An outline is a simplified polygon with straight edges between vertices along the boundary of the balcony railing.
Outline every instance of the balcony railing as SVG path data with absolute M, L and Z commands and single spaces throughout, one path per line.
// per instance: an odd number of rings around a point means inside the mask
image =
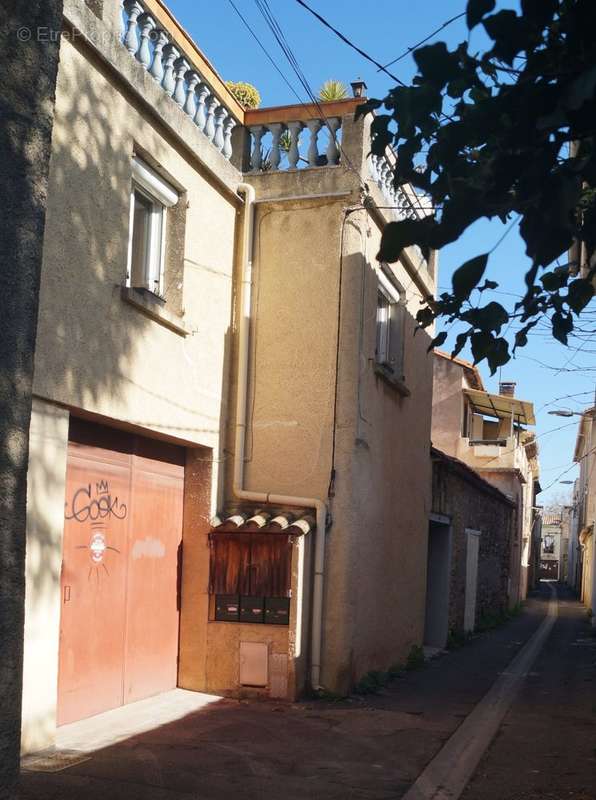
M 253 110 L 246 113 L 245 122 L 250 138 L 250 156 L 248 171 L 254 173 L 336 166 L 342 163 L 343 158 L 341 142 L 342 138 L 343 115 L 352 113 L 361 100 L 352 99 L 322 104 L 305 104 Z
M 155 16 L 151 14 L 147 4 L 139 0 L 123 0 L 123 25 L 122 42 L 129 52 L 191 119 L 212 144 L 229 160 L 233 154 L 232 130 L 239 121 L 204 75 L 201 69 L 174 41 L 170 33 L 159 26 Z
M 389 213 L 395 220 L 412 219 L 421 219 L 432 213 L 432 203 L 430 198 L 416 193 L 413 188 L 395 187 L 393 183 L 393 175 L 396 158 L 394 153 L 388 148 L 384 156 L 370 155 L 369 160 L 369 172 L 371 177 L 375 182 L 387 203 Z

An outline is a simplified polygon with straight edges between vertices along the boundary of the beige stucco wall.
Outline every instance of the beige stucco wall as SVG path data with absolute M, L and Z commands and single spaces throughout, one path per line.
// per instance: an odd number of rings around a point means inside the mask
M 290 626 L 282 626 L 215 621 L 210 607 L 209 584 L 209 519 L 202 510 L 208 497 L 210 482 L 210 465 L 205 463 L 202 452 L 189 453 L 185 479 L 185 508 L 183 538 L 183 563 L 180 638 L 179 685 L 183 688 L 223 695 L 274 696 L 293 700 L 303 686 L 308 654 L 308 627 L 309 611 L 308 598 L 304 596 L 303 584 L 309 573 L 310 565 L 310 539 L 303 537 L 296 538 L 292 554 L 292 597 L 290 607 Z M 268 644 L 270 684 L 264 689 L 255 689 L 241 686 L 239 678 L 240 642 L 258 642 Z
M 412 333 L 420 295 L 411 275 L 401 264 L 394 267 L 395 278 L 407 292 L 408 319 L 405 340 L 405 380 L 409 398 L 374 372 L 379 227 L 375 219 L 359 207 L 358 182 L 349 171 L 338 168 L 251 177 L 259 200 L 309 194 L 310 198 L 259 203 L 255 228 L 253 316 L 249 395 L 249 420 L 245 486 L 252 490 L 327 498 L 331 478 L 335 405 L 339 295 L 341 270 L 341 312 L 334 485 L 329 505 L 333 523 L 326 536 L 326 560 L 322 682 L 329 689 L 342 692 L 371 668 L 384 668 L 405 658 L 412 645 L 421 643 L 423 632 L 428 513 L 430 509 L 430 467 L 429 450 L 433 364 L 427 355 L 428 335 Z
M 217 450 L 222 408 L 224 369 L 230 313 L 236 208 L 229 195 L 218 188 L 157 123 L 141 111 L 134 98 L 105 74 L 90 52 L 62 41 L 51 168 L 34 391 L 39 396 Z M 136 147 L 148 156 L 187 198 L 183 288 L 184 322 L 192 333 L 185 338 L 122 301 L 120 291 L 126 275 L 132 154 Z M 166 293 L 178 288 L 165 286 Z
M 32 410 L 30 430 L 27 511 L 25 641 L 23 687 L 22 750 L 26 752 L 43 749 L 53 744 L 56 725 L 56 710 L 60 609 L 60 581 L 69 414 L 66 410 L 34 398 Z
M 456 456 L 462 432 L 462 423 L 464 406 L 463 391 L 464 383 L 462 366 L 439 356 L 433 356 L 433 395 L 432 418 L 432 432 L 431 437 L 434 446 L 446 453 Z
M 208 483 L 198 500 L 205 518 L 215 509 L 221 462 L 220 437 L 226 406 L 236 218 L 239 202 L 234 197 L 234 182 L 241 176 L 212 146 L 185 115 L 128 54 L 119 41 L 98 29 L 88 39 L 119 60 L 120 78 L 111 73 L 82 36 L 62 38 L 57 88 L 34 379 L 35 404 L 30 475 L 27 594 L 23 746 L 27 751 L 51 744 L 55 719 L 66 446 L 68 438 L 68 413 L 89 415 L 108 424 L 131 426 L 147 435 L 164 437 L 197 449 L 210 464 Z M 132 160 L 135 149 L 180 192 L 186 215 L 184 241 L 171 243 L 183 251 L 183 286 L 165 284 L 165 291 L 181 297 L 185 312 L 181 321 L 190 334 L 184 337 L 122 300 L 121 288 L 126 278 Z M 157 91 L 164 107 L 154 116 L 129 89 L 137 80 L 147 100 Z M 102 26 L 83 4 L 68 2 L 66 12 L 80 14 L 79 24 Z M 178 123 L 186 139 L 178 141 L 170 131 Z M 213 166 L 221 168 L 221 184 L 212 178 Z M 43 584 L 38 571 L 41 555 L 45 561 Z M 209 170 L 203 165 L 202 152 L 208 152 Z M 50 402 L 64 407 L 57 412 Z M 51 479 L 42 485 L 45 472 Z
M 414 333 L 420 294 L 409 273 L 401 262 L 390 266 L 394 277 L 406 294 L 406 321 L 404 335 L 404 384 L 410 396 L 405 396 L 375 371 L 376 311 L 379 264 L 375 258 L 380 242 L 380 228 L 365 211 L 352 215 L 344 237 L 344 254 L 337 415 L 335 493 L 330 505 L 334 523 L 328 535 L 329 574 L 324 639 L 323 682 L 342 692 L 370 669 L 382 669 L 404 660 L 412 645 L 422 643 L 426 584 L 426 559 L 431 487 L 430 436 L 432 392 L 432 356 L 426 353 L 430 337 L 424 332 Z

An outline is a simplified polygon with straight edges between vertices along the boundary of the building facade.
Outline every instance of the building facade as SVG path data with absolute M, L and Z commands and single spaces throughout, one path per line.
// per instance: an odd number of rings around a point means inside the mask
M 514 503 L 500 491 L 461 461 L 434 448 L 431 453 L 433 468 L 432 509 L 430 518 L 425 643 L 433 647 L 444 647 L 450 636 L 471 632 L 489 618 L 498 618 L 508 608 L 509 570 L 516 520 Z
M 435 351 L 434 368 L 432 439 L 433 446 L 462 461 L 511 500 L 515 505 L 516 520 L 510 554 L 508 602 L 513 607 L 526 597 L 533 555 L 532 547 L 536 545 L 536 495 L 539 490 L 538 450 L 534 435 L 525 428 L 535 423 L 532 403 L 514 397 L 514 384 L 500 383 L 500 394 L 492 394 L 486 391 L 477 369 L 469 362 Z
M 571 547 L 576 551 L 575 568 L 573 572 L 574 587 L 579 593 L 580 599 L 591 613 L 592 624 L 596 625 L 594 610 L 596 606 L 596 548 L 594 542 L 594 521 L 596 517 L 596 484 L 594 476 L 594 467 L 596 463 L 596 427 L 594 423 L 594 408 L 588 408 L 583 414 L 579 424 L 574 455 L 574 460 L 579 466 L 579 476 L 574 487 L 573 530 L 574 534 L 571 538 Z
M 66 0 L 61 40 L 36 357 L 28 498 L 27 581 L 22 741 L 25 752 L 52 745 L 56 726 L 176 687 L 226 694 L 294 698 L 307 687 L 344 692 L 366 672 L 404 659 L 411 647 L 423 643 L 425 603 L 427 527 L 431 501 L 430 441 L 432 368 L 426 333 L 413 336 L 420 297 L 435 293 L 436 263 L 409 247 L 392 267 L 375 261 L 383 226 L 391 219 L 428 213 L 413 190 L 394 191 L 389 179 L 392 156 L 370 159 L 369 118 L 355 119 L 356 99 L 318 106 L 290 106 L 249 112 L 239 105 L 213 67 L 160 1 Z M 287 151 L 279 148 L 282 132 L 290 137 Z

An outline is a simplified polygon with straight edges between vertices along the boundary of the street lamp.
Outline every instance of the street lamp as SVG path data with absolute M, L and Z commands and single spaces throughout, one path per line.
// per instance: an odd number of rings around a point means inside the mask
M 570 480 L 563 480 L 558 482 L 561 484 L 570 485 L 574 484 L 574 481 Z
M 582 416 L 584 415 L 584 412 L 575 412 L 571 410 L 565 409 L 557 409 L 546 412 L 550 415 L 553 415 L 561 417 L 571 417 L 575 415 Z

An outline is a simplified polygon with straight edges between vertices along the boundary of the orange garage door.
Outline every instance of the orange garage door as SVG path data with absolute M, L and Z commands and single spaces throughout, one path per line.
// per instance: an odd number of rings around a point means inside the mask
M 176 687 L 179 615 L 179 569 L 182 523 L 185 449 L 74 419 L 70 429 L 61 587 L 62 595 L 58 698 L 58 724 L 63 724 Z

